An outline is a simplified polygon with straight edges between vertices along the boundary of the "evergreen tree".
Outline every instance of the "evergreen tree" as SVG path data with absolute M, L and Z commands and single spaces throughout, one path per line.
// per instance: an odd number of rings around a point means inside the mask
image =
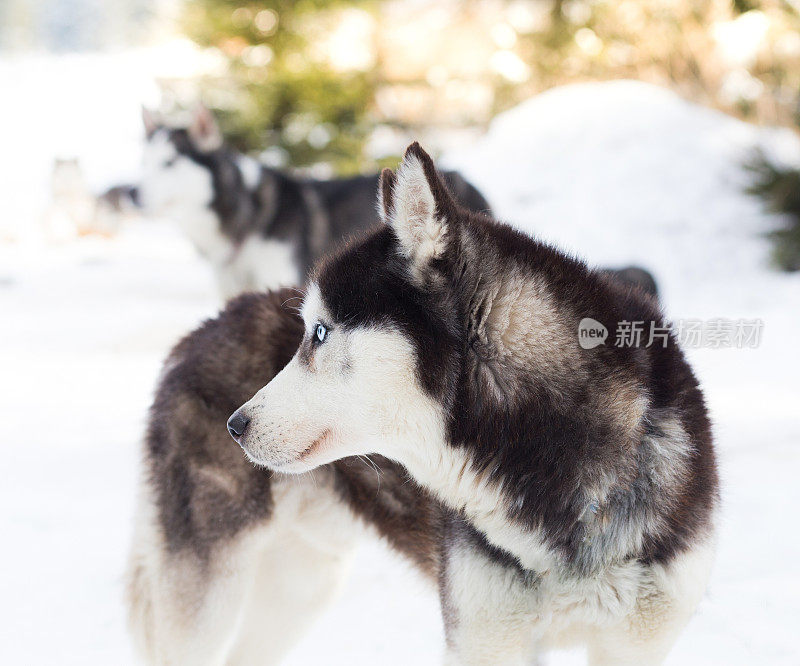
M 374 76 L 372 71 L 336 71 L 326 61 L 310 57 L 309 22 L 323 12 L 332 12 L 342 5 L 370 6 L 370 2 L 332 2 L 328 0 L 256 0 L 200 0 L 187 4 L 185 19 L 188 33 L 199 45 L 218 48 L 229 61 L 229 74 L 219 79 L 202 81 L 204 100 L 217 114 L 227 137 L 239 148 L 248 151 L 261 150 L 267 146 L 280 149 L 287 163 L 296 167 L 326 161 L 340 172 L 354 172 L 361 166 L 364 142 L 372 126 L 367 117 L 374 94 Z
M 781 269 L 788 271 L 800 271 L 800 169 L 790 168 L 777 165 L 762 154 L 758 154 L 748 166 L 753 176 L 753 182 L 748 189 L 750 193 L 761 197 L 772 211 L 785 214 L 786 222 L 784 227 L 767 233 L 774 243 L 773 252 L 774 263 Z

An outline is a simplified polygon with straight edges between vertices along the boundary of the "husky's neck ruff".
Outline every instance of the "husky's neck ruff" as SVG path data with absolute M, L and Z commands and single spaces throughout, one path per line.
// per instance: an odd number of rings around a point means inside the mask
M 307 332 L 296 358 L 244 408 L 253 422 L 252 433 L 240 443 L 254 460 L 292 471 L 354 453 L 378 452 L 396 459 L 453 509 L 462 513 L 495 545 L 514 555 L 526 569 L 589 571 L 630 560 L 667 561 L 708 526 L 717 488 L 709 425 L 697 383 L 672 337 L 666 347 L 631 348 L 608 345 L 584 351 L 577 338 L 578 321 L 589 316 L 604 324 L 613 340 L 620 321 L 664 322 L 651 301 L 620 291 L 586 265 L 489 218 L 464 211 L 454 203 L 427 154 L 416 144 L 411 146 L 397 175 L 387 170 L 382 176 L 380 208 L 387 225 L 328 260 L 318 269 L 302 310 Z M 324 430 L 335 433 L 313 462 L 294 463 L 304 437 L 312 439 Z M 325 342 L 314 341 L 313 332 L 320 322 L 329 333 Z

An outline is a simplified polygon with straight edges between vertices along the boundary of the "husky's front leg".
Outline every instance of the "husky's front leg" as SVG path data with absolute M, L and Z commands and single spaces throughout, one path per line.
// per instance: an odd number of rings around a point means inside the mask
M 247 666 L 253 664 L 268 666 L 279 664 L 285 655 L 300 639 L 336 595 L 347 572 L 351 553 L 349 549 L 336 550 L 321 548 L 295 532 L 287 531 L 277 535 L 272 544 L 260 554 L 260 562 L 250 585 L 251 591 L 236 641 L 225 666 Z
M 488 545 L 478 533 L 461 521 L 448 530 L 440 584 L 440 592 L 447 644 L 445 666 L 529 666 L 535 663 L 535 642 L 543 630 L 543 623 L 538 612 L 537 578 L 534 573 L 522 570 L 507 556 Z

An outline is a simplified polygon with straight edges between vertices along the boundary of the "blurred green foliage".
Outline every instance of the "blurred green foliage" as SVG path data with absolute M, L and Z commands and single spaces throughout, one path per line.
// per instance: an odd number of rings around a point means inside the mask
M 369 8 L 374 4 L 368 0 L 333 1 L 327 0 L 259 0 L 255 3 L 236 0 L 200 0 L 187 4 L 184 18 L 187 32 L 199 45 L 218 49 L 228 61 L 228 71 L 225 76 L 202 80 L 205 100 L 218 116 L 227 139 L 243 151 L 255 151 L 269 146 L 278 147 L 283 153 L 287 164 L 299 166 L 322 162 L 330 163 L 340 172 L 355 172 L 362 166 L 362 147 L 374 124 L 367 119 L 375 91 L 375 79 L 369 71 L 339 72 L 323 62 L 309 58 L 308 18 L 334 10 L 343 5 Z
M 748 166 L 754 178 L 748 192 L 762 198 L 773 212 L 785 214 L 785 223 L 783 227 L 769 231 L 768 235 L 773 242 L 773 261 L 779 269 L 787 271 L 800 271 L 800 170 L 793 168 L 777 165 L 762 154 L 757 154 Z
M 432 127 L 485 126 L 492 116 L 549 87 L 575 81 L 631 78 L 672 87 L 688 98 L 752 120 L 774 124 L 796 123 L 800 88 L 800 17 L 796 4 L 774 0 L 511 0 L 429 3 L 370 0 L 199 0 L 185 3 L 184 22 L 187 34 L 199 44 L 221 54 L 227 63 L 225 74 L 203 80 L 204 98 L 221 116 L 226 134 L 240 147 L 252 150 L 270 146 L 278 148 L 288 164 L 299 166 L 325 162 L 341 173 L 366 166 L 365 143 L 378 125 L 400 128 L 413 135 Z M 343 45 L 372 51 L 373 57 L 354 67 L 336 66 L 325 40 L 336 31 L 344 15 L 355 10 L 368 13 L 370 25 Z

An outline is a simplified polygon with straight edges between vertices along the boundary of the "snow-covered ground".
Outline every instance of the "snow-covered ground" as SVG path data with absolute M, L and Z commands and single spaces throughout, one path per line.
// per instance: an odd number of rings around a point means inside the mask
M 800 440 L 800 277 L 772 273 L 766 265 L 768 246 L 758 235 L 776 222 L 741 192 L 740 160 L 754 145 L 767 145 L 791 159 L 800 158 L 800 145 L 791 135 L 763 130 L 686 103 L 666 91 L 636 83 L 574 85 L 544 94 L 497 119 L 486 138 L 447 157 L 485 191 L 500 216 L 605 266 L 636 262 L 654 270 L 670 318 L 761 318 L 765 323 L 759 349 L 699 349 L 688 352 L 706 390 L 715 425 L 724 485 L 719 555 L 709 591 L 698 613 L 671 655 L 668 664 L 798 664 L 800 656 L 796 634 L 800 621 L 800 538 L 798 531 Z M 5 447 L 0 475 L 0 664 L 128 664 L 133 660 L 124 629 L 121 577 L 130 531 L 139 442 L 161 359 L 176 339 L 217 308 L 210 272 L 182 238 L 162 225 L 132 222 L 113 240 L 85 239 L 57 247 L 18 242 L 0 245 L 0 440 Z M 339 599 L 289 657 L 288 664 L 438 664 L 443 636 L 435 594 L 404 564 L 378 544 L 366 544 Z M 554 666 L 581 663 L 580 653 L 559 653 L 547 661 Z M 102 142 L 93 142 L 95 164 L 102 164 Z M 36 130 L 20 116 L 19 135 Z M 136 159 L 119 151 L 121 169 Z

